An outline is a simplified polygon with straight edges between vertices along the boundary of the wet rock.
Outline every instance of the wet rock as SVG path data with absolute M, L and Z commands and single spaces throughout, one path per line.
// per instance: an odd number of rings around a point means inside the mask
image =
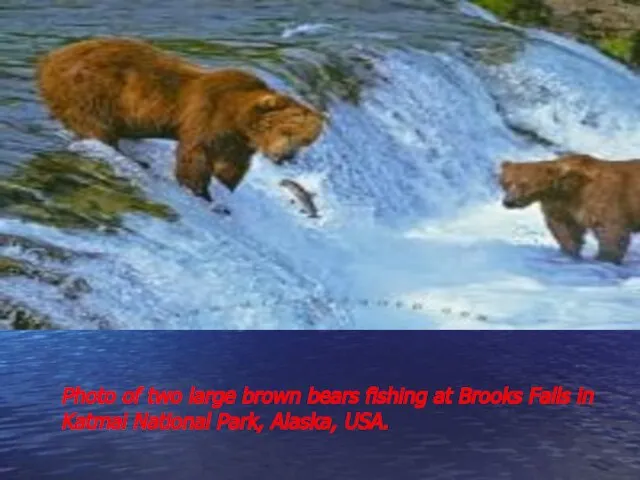
M 472 2 L 490 11 L 500 18 L 519 25 L 529 25 L 544 26 L 549 25 L 552 15 L 552 10 L 543 0 L 476 0 Z
M 471 0 L 476 4 L 490 11 L 502 19 L 518 25 L 543 27 L 555 32 L 569 34 L 600 49 L 604 53 L 632 66 L 640 66 L 640 3 L 636 0 Z
M 22 277 L 38 281 L 52 286 L 59 287 L 62 293 L 67 298 L 72 299 L 76 299 L 92 290 L 86 280 L 51 269 L 44 268 L 24 260 L 19 260 L 5 256 L 0 256 L 0 279 L 4 277 Z
M 153 202 L 145 198 L 143 192 L 126 180 L 115 175 L 111 167 L 103 163 L 68 152 L 40 153 L 23 165 L 12 176 L 0 178 L 0 210 L 4 216 L 15 217 L 60 228 L 89 229 L 112 234 L 122 229 L 122 215 L 134 213 L 144 214 L 167 220 L 176 220 L 176 214 L 167 206 Z
M 53 321 L 49 316 L 42 313 L 36 309 L 24 303 L 0 294 L 0 330 L 55 330 L 66 329 L 67 326 L 60 325 Z M 83 323 L 81 328 L 101 330 L 114 330 L 113 323 L 105 317 L 91 312 L 83 312 L 80 317 Z
M 527 141 L 550 149 L 559 147 L 555 143 L 548 139 L 542 136 L 537 132 L 531 129 L 528 129 L 517 125 L 505 119 L 505 125 L 516 134 L 521 137 Z
M 79 252 L 57 246 L 44 241 L 36 240 L 24 236 L 4 234 L 0 233 L 0 247 L 6 247 L 8 248 L 15 247 L 19 248 L 26 253 L 33 256 L 41 261 L 54 261 L 64 263 L 69 263 L 72 259 L 80 257 L 89 258 L 97 258 L 100 254 L 85 252 Z
M 633 65 L 640 65 L 640 2 L 632 0 L 545 0 L 553 10 L 553 18 L 552 27 L 560 31 L 565 31 L 596 45 L 607 54 Z
M 52 330 L 57 329 L 48 317 L 22 304 L 0 296 L 0 329 L 25 330 Z
M 79 298 L 83 295 L 91 292 L 92 290 L 90 286 L 86 280 L 82 278 L 67 278 L 67 279 L 62 286 L 61 290 L 62 290 L 64 296 L 69 299 L 74 300 Z

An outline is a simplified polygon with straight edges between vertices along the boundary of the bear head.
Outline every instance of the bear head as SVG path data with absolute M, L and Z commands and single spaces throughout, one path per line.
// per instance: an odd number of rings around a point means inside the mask
M 505 194 L 503 200 L 503 206 L 509 209 L 524 208 L 538 201 L 547 200 L 561 200 L 575 195 L 584 184 L 587 178 L 581 170 L 571 163 L 559 161 L 519 162 L 504 161 L 501 165 L 499 183 Z
M 286 95 L 270 91 L 265 92 L 256 92 L 253 97 L 247 103 L 248 109 L 245 113 L 244 132 L 255 149 L 277 164 L 293 161 L 299 151 L 315 142 L 322 132 L 326 118 L 326 116 Z

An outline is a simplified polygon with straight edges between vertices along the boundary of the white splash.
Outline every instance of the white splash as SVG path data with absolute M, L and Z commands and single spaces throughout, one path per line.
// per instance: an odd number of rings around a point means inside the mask
M 332 25 L 324 23 L 305 23 L 293 26 L 285 29 L 282 34 L 282 38 L 291 38 L 296 36 L 307 35 L 312 35 L 325 32 L 328 30 L 335 29 Z

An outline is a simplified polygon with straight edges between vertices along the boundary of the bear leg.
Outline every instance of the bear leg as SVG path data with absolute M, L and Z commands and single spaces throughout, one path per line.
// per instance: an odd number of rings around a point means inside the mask
M 563 219 L 551 216 L 547 216 L 545 220 L 548 228 L 564 253 L 574 258 L 580 258 L 580 254 L 584 243 L 584 239 L 585 229 L 580 226 L 571 220 Z
M 231 159 L 227 156 L 220 155 L 215 157 L 212 162 L 212 175 L 232 192 L 234 191 L 248 172 L 250 164 L 250 157 L 246 156 L 242 156 Z
M 630 244 L 631 237 L 630 232 L 625 229 L 614 226 L 601 226 L 594 229 L 594 233 L 599 245 L 598 253 L 595 260 L 616 264 L 621 264 Z
M 176 178 L 179 184 L 191 190 L 197 196 L 211 203 L 212 198 L 209 192 L 209 187 L 211 180 L 212 172 L 211 161 L 208 159 L 204 148 L 200 147 L 187 148 L 180 144 L 178 148 L 175 172 Z
M 92 122 L 88 121 L 87 124 L 80 127 L 73 125 L 65 124 L 65 127 L 69 130 L 79 139 L 89 140 L 90 139 L 97 140 L 105 144 L 118 151 L 118 144 L 119 138 L 102 126 L 96 125 L 92 125 Z

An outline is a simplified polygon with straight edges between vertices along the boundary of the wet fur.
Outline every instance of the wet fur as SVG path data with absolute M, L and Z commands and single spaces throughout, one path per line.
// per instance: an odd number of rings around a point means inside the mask
M 175 172 L 177 180 L 200 197 L 211 200 L 208 189 L 212 175 L 233 191 L 247 174 L 253 153 L 260 151 L 276 163 L 291 160 L 300 149 L 313 143 L 319 137 L 325 118 L 313 109 L 271 89 L 255 75 L 236 69 L 209 70 L 162 51 L 143 41 L 123 38 L 103 38 L 78 42 L 53 51 L 41 58 L 37 68 L 37 81 L 41 95 L 52 115 L 79 137 L 97 139 L 116 148 L 119 139 L 166 138 L 179 140 Z

